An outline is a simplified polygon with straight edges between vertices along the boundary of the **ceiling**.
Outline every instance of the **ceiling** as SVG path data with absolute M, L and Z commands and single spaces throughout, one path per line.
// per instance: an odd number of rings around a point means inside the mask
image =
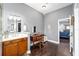
M 48 13 L 52 11 L 54 11 L 61 8 L 65 7 L 72 4 L 73 3 L 26 3 L 27 5 L 31 7 L 44 14 Z

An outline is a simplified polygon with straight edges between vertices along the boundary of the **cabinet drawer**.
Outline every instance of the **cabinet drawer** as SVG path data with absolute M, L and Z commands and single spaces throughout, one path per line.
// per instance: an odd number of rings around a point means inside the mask
M 10 44 L 12 42 L 10 41 L 7 41 L 3 42 L 3 46 L 4 44 L 5 46 Z
M 16 43 L 22 40 L 18 39 L 16 40 L 11 41 L 11 43 Z

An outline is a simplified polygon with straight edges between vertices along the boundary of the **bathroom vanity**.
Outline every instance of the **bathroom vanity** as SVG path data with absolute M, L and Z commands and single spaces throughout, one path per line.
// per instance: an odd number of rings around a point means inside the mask
M 26 52 L 27 54 L 30 53 L 30 42 L 29 35 L 27 34 L 18 34 L 18 35 L 14 37 L 12 36 L 11 38 L 11 36 L 7 38 L 3 39 L 2 44 L 2 55 L 5 56 L 20 56 L 25 54 Z
M 24 37 L 25 38 L 19 38 L 14 40 L 4 41 L 2 44 L 2 51 L 3 51 L 2 55 L 5 56 L 14 56 L 23 55 L 26 51 L 27 53 L 28 45 L 28 38 Z
M 27 26 L 24 22 L 23 24 L 23 18 L 21 16 L 14 14 L 10 15 L 8 15 L 6 19 L 7 22 L 4 22 L 3 24 L 2 38 L 2 55 L 5 56 L 17 56 L 24 55 L 24 53 L 29 54 L 30 52 L 30 34 L 27 30 Z M 7 24 L 6 28 L 4 25 Z M 4 15 L 3 18 L 5 18 Z

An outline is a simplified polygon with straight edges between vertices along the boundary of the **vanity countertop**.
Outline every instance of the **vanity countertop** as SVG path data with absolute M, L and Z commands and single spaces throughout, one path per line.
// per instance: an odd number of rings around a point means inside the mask
M 8 37 L 7 38 L 3 38 L 2 41 L 2 42 L 5 41 L 11 40 L 15 40 L 19 38 L 29 37 L 29 33 L 26 33 L 22 34 L 15 34 L 17 35 L 12 34 L 8 35 Z
M 19 36 L 15 37 L 9 38 L 2 39 L 2 43 L 3 41 L 14 40 L 15 40 L 19 38 L 29 37 L 27 36 L 23 36 L 17 37 Z

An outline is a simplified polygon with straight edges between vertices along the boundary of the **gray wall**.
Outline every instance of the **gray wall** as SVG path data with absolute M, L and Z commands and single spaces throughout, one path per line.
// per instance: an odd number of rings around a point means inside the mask
M 23 3 L 6 3 L 4 4 L 3 5 L 3 31 L 7 31 L 8 30 L 7 25 L 8 27 L 8 16 L 10 15 L 14 15 L 22 17 L 22 28 L 23 26 L 23 25 L 27 25 L 27 32 L 28 30 L 31 34 L 33 31 L 33 26 L 36 26 L 37 28 L 37 32 L 45 33 L 44 32 L 43 28 L 44 29 L 43 19 L 43 15 L 39 12 L 32 8 Z
M 10 4 L 6 3 L 5 5 L 4 3 L 3 12 L 3 21 L 2 19 L 3 23 L 3 26 L 2 24 L 3 30 L 4 31 L 8 30 L 7 26 L 9 25 L 7 23 L 9 22 L 7 20 L 9 15 L 14 15 L 21 16 L 23 18 L 22 22 L 23 24 L 21 25 L 25 25 L 26 23 L 28 30 L 26 30 L 32 33 L 33 31 L 33 26 L 37 26 L 37 32 L 39 32 L 43 33 L 43 32 L 47 35 L 49 40 L 58 41 L 58 19 L 65 18 L 66 18 L 73 14 L 73 5 L 68 6 L 64 8 L 54 11 L 45 15 L 44 14 L 44 18 L 43 15 L 34 9 L 22 3 L 17 3 L 19 4 L 15 3 L 10 3 L 12 4 L 8 3 Z M 49 26 L 49 30 L 48 28 Z
M 2 54 L 2 42 L 1 44 L 2 38 L 2 34 L 1 36 L 2 32 L 2 12 L 1 3 L 0 6 L 0 57 Z
M 57 10 L 45 15 L 44 18 L 44 33 L 47 35 L 48 39 L 49 40 L 50 40 L 58 42 L 58 19 L 67 18 L 71 15 L 73 15 L 73 5 L 71 5 L 66 7 L 65 7 L 61 9 Z
M 2 9 L 0 5 L 0 35 L 2 31 Z

